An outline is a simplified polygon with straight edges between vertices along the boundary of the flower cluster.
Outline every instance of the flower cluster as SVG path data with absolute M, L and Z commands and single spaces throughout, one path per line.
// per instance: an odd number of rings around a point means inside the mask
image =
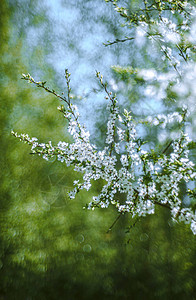
M 33 154 L 41 155 L 46 160 L 55 157 L 61 162 L 68 166 L 73 165 L 75 171 L 83 174 L 83 180 L 74 181 L 75 188 L 69 192 L 70 199 L 74 199 L 77 193 L 83 189 L 89 190 L 93 180 L 103 179 L 105 183 L 100 191 L 99 195 L 93 197 L 92 201 L 86 206 L 89 210 L 97 207 L 106 208 L 111 204 L 115 206 L 120 214 L 129 213 L 132 217 L 153 214 L 155 210 L 155 205 L 165 206 L 171 210 L 172 218 L 189 223 L 194 234 L 196 234 L 196 217 L 193 211 L 189 208 L 184 208 L 180 194 L 180 186 L 182 182 L 188 182 L 196 179 L 196 173 L 194 170 L 194 165 L 189 159 L 189 155 L 188 145 L 190 141 L 187 135 L 182 131 L 177 140 L 172 142 L 173 152 L 168 156 L 164 153 L 158 153 L 155 148 L 148 151 L 143 149 L 144 141 L 138 137 L 137 127 L 137 123 L 132 116 L 132 113 L 125 110 L 121 114 L 116 97 L 107 91 L 107 85 L 103 83 L 102 76 L 98 73 L 96 74 L 107 94 L 106 98 L 109 102 L 108 106 L 110 112 L 107 125 L 107 132 L 106 145 L 103 150 L 98 150 L 96 146 L 90 142 L 90 133 L 80 123 L 79 119 L 80 115 L 76 106 L 72 104 L 69 95 L 69 77 L 70 75 L 66 69 L 66 77 L 68 88 L 68 93 L 67 97 L 62 97 L 53 90 L 52 91 L 43 83 L 37 82 L 29 75 L 23 75 L 23 79 L 28 81 L 44 89 L 48 92 L 52 93 L 66 103 L 66 107 L 62 106 L 58 107 L 68 121 L 68 132 L 73 136 L 73 142 L 69 143 L 61 141 L 56 145 L 53 145 L 51 141 L 47 143 L 40 143 L 37 138 L 31 138 L 26 134 L 19 134 L 12 132 L 14 136 L 31 145 L 31 150 Z M 154 124 L 164 122 L 165 126 L 167 122 L 174 121 L 184 122 L 185 118 L 185 109 L 181 114 L 174 113 L 168 116 L 159 115 L 147 121 Z M 119 194 L 124 194 L 126 198 L 122 197 L 119 197 Z
M 176 122 L 180 124 L 182 124 L 185 115 L 187 116 L 187 108 L 185 107 L 183 107 L 183 110 L 185 114 L 183 115 L 183 113 L 175 112 L 170 114 L 164 115 L 166 114 L 159 114 L 154 117 L 150 116 L 148 116 L 145 120 L 141 120 L 141 123 L 143 123 L 156 126 L 160 126 L 161 128 L 165 128 L 167 124 L 170 124 Z

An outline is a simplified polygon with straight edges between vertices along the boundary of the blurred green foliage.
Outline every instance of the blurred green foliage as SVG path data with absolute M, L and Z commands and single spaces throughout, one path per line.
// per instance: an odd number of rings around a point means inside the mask
M 25 39 L 28 29 L 41 26 L 48 23 L 45 8 L 41 11 L 37 7 L 37 1 L 28 1 L 29 6 L 27 11 L 22 7 L 22 1 L 10 1 L 2 0 L 0 21 L 1 43 L 1 105 L 0 114 L 1 138 L 0 149 L 1 153 L 0 234 L 0 300 L 61 299 L 140 299 L 195 299 L 196 292 L 195 239 L 189 228 L 182 224 L 174 225 L 169 219 L 169 212 L 163 208 L 159 208 L 154 216 L 150 216 L 139 221 L 125 234 L 126 228 L 135 223 L 129 216 L 122 216 L 110 232 L 106 232 L 117 216 L 113 209 L 88 212 L 82 209 L 93 195 L 83 192 L 73 201 L 69 200 L 66 193 L 72 186 L 73 179 L 78 174 L 73 174 L 73 169 L 55 161 L 47 162 L 38 157 L 29 154 L 29 147 L 19 143 L 10 133 L 12 129 L 19 132 L 27 132 L 32 136 L 38 136 L 44 141 L 52 140 L 56 142 L 60 140 L 68 140 L 65 121 L 55 108 L 59 104 L 57 100 L 41 91 L 30 86 L 20 80 L 20 75 L 33 69 L 41 70 L 43 78 L 50 81 L 54 88 L 58 88 L 55 84 L 55 78 L 56 74 L 52 66 L 46 62 L 45 55 L 50 49 L 50 41 L 46 38 L 41 45 L 26 51 Z M 21 15 L 29 20 L 27 28 L 21 28 L 19 22 Z M 94 192 L 99 189 L 98 185 L 94 187 Z

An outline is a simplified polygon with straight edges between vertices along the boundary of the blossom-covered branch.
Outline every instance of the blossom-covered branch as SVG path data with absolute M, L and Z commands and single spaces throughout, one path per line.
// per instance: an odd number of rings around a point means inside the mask
M 65 75 L 67 86 L 68 94 L 67 98 L 62 96 L 45 86 L 45 82 L 37 82 L 29 75 L 23 75 L 23 79 L 45 90 L 65 102 L 66 106 L 61 106 L 58 108 L 64 115 L 68 122 L 68 132 L 72 135 L 74 142 L 70 143 L 60 141 L 57 145 L 53 145 L 51 141 L 44 143 L 39 142 L 37 138 L 31 138 L 26 134 L 11 133 L 16 137 L 30 145 L 33 154 L 41 155 L 46 160 L 52 157 L 56 156 L 58 160 L 68 166 L 73 165 L 75 171 L 83 174 L 83 181 L 74 181 L 75 188 L 69 192 L 69 196 L 72 200 L 80 190 L 85 189 L 88 191 L 91 187 L 93 180 L 103 179 L 106 183 L 102 188 L 99 195 L 94 196 L 91 202 L 85 208 L 92 209 L 97 207 L 106 208 L 110 205 L 114 205 L 120 214 L 128 213 L 133 217 L 137 216 L 139 217 L 154 213 L 156 205 L 164 206 L 171 209 L 172 218 L 189 223 L 194 234 L 196 234 L 196 217 L 194 212 L 189 208 L 183 208 L 183 204 L 180 195 L 180 186 L 182 182 L 188 182 L 196 179 L 196 173 L 194 170 L 194 165 L 189 158 L 189 153 L 188 144 L 190 141 L 187 134 L 181 130 L 177 139 L 171 143 L 173 150 L 169 157 L 165 152 L 160 153 L 154 148 L 149 147 L 148 151 L 144 149 L 145 142 L 138 136 L 137 125 L 141 122 L 134 120 L 131 112 L 125 109 L 121 113 L 116 96 L 109 92 L 107 86 L 99 72 L 96 74 L 100 82 L 106 93 L 106 101 L 108 101 L 109 117 L 108 117 L 106 137 L 106 145 L 102 150 L 98 150 L 96 145 L 92 144 L 89 133 L 85 128 L 85 126 L 80 124 L 80 116 L 77 107 L 71 103 L 70 92 L 70 75 L 66 69 Z M 157 120 L 164 119 L 165 125 L 166 126 L 167 117 L 163 115 L 152 118 L 150 121 L 156 125 Z M 184 109 L 177 115 L 182 124 L 186 119 L 186 114 Z M 119 194 L 123 194 L 127 197 L 125 201 L 118 197 Z M 169 119 L 174 119 L 176 114 L 172 114 Z M 150 122 L 147 118 L 146 123 Z

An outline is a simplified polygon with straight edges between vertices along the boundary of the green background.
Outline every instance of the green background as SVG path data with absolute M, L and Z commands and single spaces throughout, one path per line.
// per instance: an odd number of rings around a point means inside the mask
M 98 41 L 89 60 L 87 51 L 92 51 L 80 48 L 78 32 L 71 32 L 67 19 L 62 25 L 65 34 L 61 35 L 60 28 L 53 30 L 53 21 L 50 17 L 48 8 L 37 1 L 11 1 L 1 0 L 0 30 L 1 34 L 1 100 L 0 113 L 1 138 L 0 149 L 1 153 L 0 230 L 0 300 L 64 299 L 195 299 L 196 291 L 195 238 L 187 225 L 181 224 L 176 225 L 171 222 L 169 211 L 161 207 L 156 209 L 155 215 L 141 219 L 126 234 L 126 228 L 135 223 L 129 216 L 122 216 L 111 231 L 106 233 L 117 216 L 115 209 L 89 211 L 83 210 L 83 206 L 90 201 L 92 196 L 99 191 L 99 183 L 89 192 L 83 192 L 74 200 L 68 200 L 67 193 L 73 187 L 72 182 L 79 177 L 73 172 L 73 168 L 68 168 L 62 163 L 55 161 L 47 162 L 40 158 L 29 154 L 30 148 L 11 136 L 11 130 L 27 133 L 31 136 L 39 137 L 43 142 L 65 140 L 69 140 L 66 130 L 66 122 L 56 108 L 59 104 L 58 100 L 21 80 L 21 73 L 29 73 L 33 76 L 47 81 L 50 87 L 59 90 L 64 89 L 63 73 L 59 73 L 54 61 L 47 59 L 51 53 L 62 53 L 70 59 L 60 63 L 60 70 L 69 66 L 78 77 L 73 80 L 73 92 L 78 90 L 76 80 L 88 88 L 90 76 L 95 87 L 94 70 L 97 65 L 101 70 L 106 70 L 107 65 L 121 63 L 120 46 L 104 50 L 101 44 L 105 39 Z M 108 33 L 108 39 L 112 36 L 119 37 L 118 21 L 104 1 L 83 1 L 73 1 L 70 9 L 78 8 L 81 24 L 85 24 L 83 36 L 89 25 L 89 36 L 94 34 L 95 26 L 104 28 L 103 33 Z M 97 137 L 100 143 L 101 133 L 104 127 L 99 121 Z M 99 6 L 99 2 L 106 8 L 99 11 L 96 18 L 92 18 Z M 59 40 L 64 42 L 58 50 Z M 64 1 L 64 7 L 69 4 Z M 100 49 L 95 48 L 100 44 Z M 80 26 L 79 22 L 74 26 Z M 37 32 L 35 40 L 34 32 Z

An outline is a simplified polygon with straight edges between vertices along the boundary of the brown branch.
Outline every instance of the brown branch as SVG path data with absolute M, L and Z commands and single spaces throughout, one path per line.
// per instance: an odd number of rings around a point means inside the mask
M 131 40 L 135 39 L 133 38 L 135 37 L 129 37 L 128 39 L 128 37 L 124 39 L 116 39 L 116 40 L 112 42 L 108 41 L 107 43 L 103 43 L 104 46 L 109 46 L 117 43 L 124 42 Z
M 122 214 L 121 212 L 112 224 L 106 233 L 109 233 L 112 229 L 116 223 L 120 218 L 122 215 Z
M 157 201 L 157 200 L 152 201 L 154 202 L 154 204 L 167 208 L 170 210 L 171 210 L 171 207 L 167 204 L 162 203 Z
M 166 153 L 166 152 L 171 145 L 173 141 L 172 139 L 169 144 L 166 146 L 164 150 L 162 150 L 161 154 L 162 152 L 162 154 Z

